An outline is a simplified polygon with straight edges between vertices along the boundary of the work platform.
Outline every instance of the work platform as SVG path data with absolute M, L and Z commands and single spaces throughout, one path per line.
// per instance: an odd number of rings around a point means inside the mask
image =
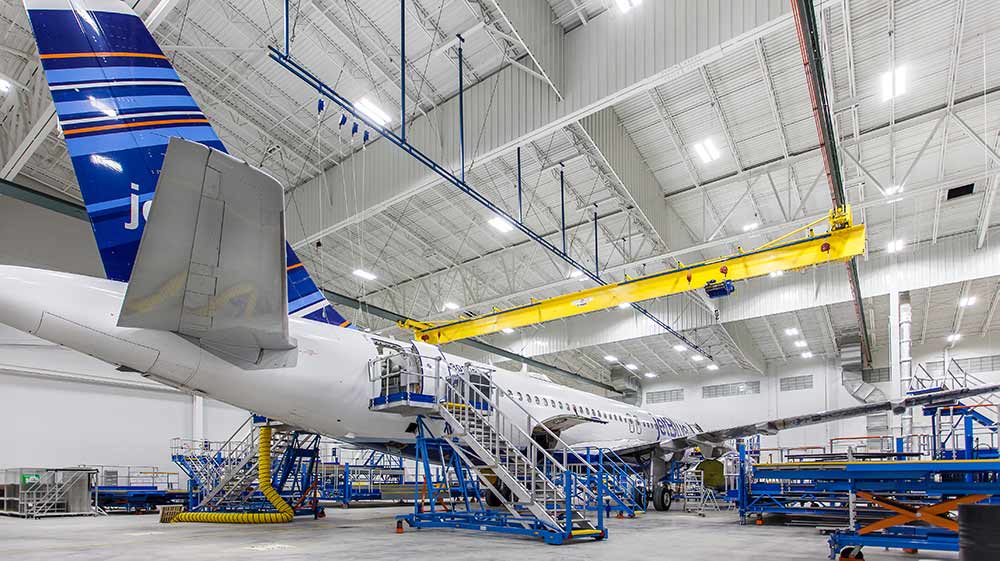
M 811 460 L 752 465 L 746 463 L 746 449 L 740 448 L 742 468 L 738 493 L 741 522 L 745 523 L 751 518 L 761 519 L 764 514 L 778 514 L 828 523 L 840 528 L 831 534 L 829 540 L 831 559 L 846 548 L 863 546 L 958 551 L 958 522 L 948 514 L 960 504 L 990 502 L 1000 503 L 1000 460 L 915 460 L 897 459 L 891 454 L 879 459 L 841 461 Z

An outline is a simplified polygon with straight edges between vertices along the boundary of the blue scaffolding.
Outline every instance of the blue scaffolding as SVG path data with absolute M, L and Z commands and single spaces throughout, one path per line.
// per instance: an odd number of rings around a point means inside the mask
M 231 440 L 223 444 L 206 441 L 174 449 L 172 459 L 188 477 L 187 506 L 190 511 L 247 512 L 275 512 L 274 507 L 255 486 L 248 485 L 236 500 L 229 503 L 208 506 L 205 502 L 208 491 L 223 483 L 225 468 L 234 464 L 234 458 L 228 456 L 226 451 L 231 449 L 228 445 Z M 318 485 L 317 470 L 319 463 L 319 435 L 294 430 L 282 453 L 273 457 L 271 467 L 272 485 L 298 515 L 325 516 L 323 507 L 319 505 L 320 495 Z M 252 418 L 254 423 L 265 422 L 257 418 Z
M 640 466 L 631 465 L 609 448 L 587 447 L 570 454 L 563 450 L 551 450 L 550 454 L 558 459 L 574 473 L 576 477 L 585 479 L 587 488 L 593 489 L 597 487 L 599 477 L 606 492 L 603 497 L 603 504 L 597 501 L 594 495 L 581 496 L 587 510 L 595 511 L 601 508 L 608 517 L 614 512 L 620 517 L 634 518 L 638 515 L 644 514 L 648 503 L 647 481 Z M 600 468 L 595 471 L 588 469 L 583 465 L 584 461 L 591 465 Z M 558 475 L 550 474 L 554 479 L 558 479 Z

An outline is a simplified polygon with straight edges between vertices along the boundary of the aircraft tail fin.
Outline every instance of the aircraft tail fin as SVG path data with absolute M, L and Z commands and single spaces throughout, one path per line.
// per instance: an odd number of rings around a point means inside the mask
M 24 0 L 63 134 L 91 223 L 108 279 L 129 282 L 170 137 L 180 137 L 225 152 L 226 148 L 143 22 L 126 3 L 119 0 Z M 285 248 L 288 265 L 298 265 L 288 271 L 288 314 L 338 325 L 350 325 L 327 302 L 289 246 Z

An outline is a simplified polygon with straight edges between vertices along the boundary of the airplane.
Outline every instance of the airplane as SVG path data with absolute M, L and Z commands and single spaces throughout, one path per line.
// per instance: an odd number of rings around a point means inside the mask
M 417 357 L 408 368 L 427 378 L 430 357 L 436 368 L 458 366 L 486 373 L 506 397 L 497 408 L 515 422 L 541 425 L 572 448 L 607 447 L 634 461 L 648 462 L 654 507 L 662 511 L 670 507 L 671 489 L 664 483 L 670 462 L 680 461 L 696 446 L 709 459 L 725 452 L 728 440 L 883 411 L 895 411 L 1000 390 L 1000 385 L 946 391 L 710 431 L 612 399 L 556 384 L 541 374 L 512 372 L 445 353 L 427 343 L 396 340 L 357 329 L 330 305 L 284 237 L 283 187 L 273 178 L 229 153 L 140 18 L 120 0 L 24 0 L 38 50 L 107 277 L 97 278 L 32 268 L 0 265 L 0 323 L 83 353 L 165 385 L 212 398 L 286 424 L 353 444 L 413 456 L 416 417 L 372 411 L 372 400 L 394 390 L 378 370 Z M 402 375 L 395 379 L 396 390 L 410 383 Z

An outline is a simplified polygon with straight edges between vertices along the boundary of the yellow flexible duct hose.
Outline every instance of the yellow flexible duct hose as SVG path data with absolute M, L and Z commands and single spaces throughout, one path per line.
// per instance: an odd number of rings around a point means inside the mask
M 170 522 L 194 522 L 217 523 L 250 524 L 281 523 L 291 522 L 294 517 L 294 511 L 271 485 L 271 441 L 272 429 L 268 426 L 261 426 L 259 433 L 259 445 L 258 468 L 259 489 L 264 495 L 273 507 L 277 509 L 278 513 L 224 513 L 202 512 L 186 512 L 176 515 Z

